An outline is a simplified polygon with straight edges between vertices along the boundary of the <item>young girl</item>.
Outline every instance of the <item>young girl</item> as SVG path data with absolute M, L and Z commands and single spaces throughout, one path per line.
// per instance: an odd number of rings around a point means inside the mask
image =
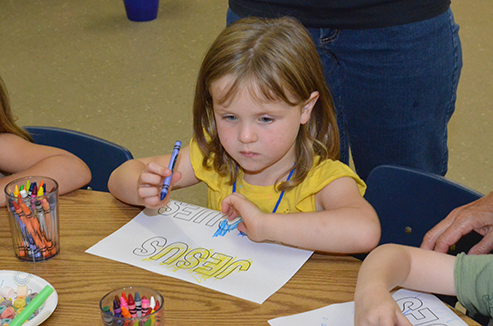
M 2 191 L 9 182 L 18 178 L 26 176 L 46 176 L 55 179 L 59 185 L 59 193 L 62 194 L 75 190 L 87 184 L 91 179 L 91 173 L 88 167 L 84 162 L 74 155 L 66 151 L 53 147 L 37 145 L 33 143 L 31 138 L 23 129 L 16 125 L 10 106 L 7 90 L 2 79 L 0 78 L 0 188 Z M 0 207 L 6 207 L 6 199 L 4 195 L 0 195 Z
M 355 326 L 412 326 L 393 299 L 389 291 L 398 286 L 415 290 L 447 295 L 457 295 L 459 301 L 473 315 L 477 313 L 487 316 L 493 317 L 493 255 L 468 255 L 462 254 L 455 256 L 419 248 L 390 244 L 386 244 L 372 251 L 364 261 L 359 273 L 355 294 Z
M 208 207 L 223 211 L 231 219 L 240 215 L 244 220 L 237 228 L 254 241 L 272 241 L 313 250 L 342 253 L 368 252 L 379 242 L 380 226 L 375 212 L 362 196 L 366 186 L 347 166 L 338 161 L 339 142 L 332 100 L 324 81 L 320 59 L 306 30 L 294 19 L 265 20 L 248 18 L 229 26 L 220 34 L 205 56 L 199 73 L 194 102 L 194 139 L 180 153 L 171 182 L 172 187 L 179 188 L 190 186 L 202 181 L 208 185 Z M 164 178 L 172 174 L 168 167 L 170 155 L 128 161 L 113 172 L 108 185 L 111 193 L 124 202 L 154 208 L 166 205 L 169 195 L 162 202 L 159 197 Z

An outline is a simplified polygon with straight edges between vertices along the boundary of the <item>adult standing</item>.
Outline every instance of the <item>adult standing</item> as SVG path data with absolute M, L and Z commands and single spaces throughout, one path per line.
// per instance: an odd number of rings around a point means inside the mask
M 455 108 L 456 92 L 462 66 L 462 52 L 458 33 L 459 27 L 454 21 L 449 0 L 334 0 L 330 1 L 314 0 L 229 0 L 227 19 L 228 25 L 241 18 L 249 16 L 272 18 L 289 15 L 301 21 L 311 34 L 323 63 L 325 79 L 332 93 L 338 115 L 338 125 L 341 138 L 341 161 L 348 163 L 350 149 L 357 174 L 364 179 L 374 167 L 384 164 L 403 165 L 443 175 L 447 172 L 448 157 L 447 138 L 447 124 Z

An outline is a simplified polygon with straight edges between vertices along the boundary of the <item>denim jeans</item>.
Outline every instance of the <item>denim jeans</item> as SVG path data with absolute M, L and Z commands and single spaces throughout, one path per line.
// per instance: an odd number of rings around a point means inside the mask
M 447 138 L 447 124 L 455 108 L 456 94 L 462 63 L 462 52 L 458 33 L 459 27 L 454 21 L 451 9 L 434 18 L 414 23 L 383 28 L 351 30 L 308 28 L 316 45 L 323 64 L 325 79 L 333 97 L 337 112 L 339 130 L 341 138 L 341 161 L 348 163 L 350 149 L 357 174 L 365 180 L 374 167 L 384 164 L 402 165 L 443 175 L 447 172 L 448 157 Z M 241 18 L 228 9 L 227 20 L 228 25 Z

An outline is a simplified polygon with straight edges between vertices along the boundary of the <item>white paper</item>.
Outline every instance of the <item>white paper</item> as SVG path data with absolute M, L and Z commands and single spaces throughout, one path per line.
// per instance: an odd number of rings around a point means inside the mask
M 394 292 L 393 297 L 400 307 L 403 313 L 413 326 L 467 326 L 467 324 L 434 295 L 402 289 Z M 272 326 L 297 326 L 301 325 L 306 326 L 354 326 L 354 302 L 348 302 L 346 303 L 330 305 L 319 309 L 290 316 L 273 319 L 268 322 Z
M 213 237 L 224 218 L 221 212 L 193 205 L 171 200 L 167 207 L 157 211 L 145 210 L 124 226 L 86 251 L 88 253 L 136 266 L 160 274 L 177 278 L 260 304 L 284 285 L 303 265 L 313 252 L 270 243 L 255 243 L 235 229 L 222 236 Z

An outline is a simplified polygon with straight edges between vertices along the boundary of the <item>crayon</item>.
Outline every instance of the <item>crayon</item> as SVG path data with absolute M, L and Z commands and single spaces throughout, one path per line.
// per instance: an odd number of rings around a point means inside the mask
M 147 296 L 143 296 L 142 299 L 142 315 L 147 315 L 147 312 L 150 311 L 149 300 L 145 297 Z
M 28 205 L 28 208 L 31 204 L 30 199 L 26 190 L 25 189 L 21 189 L 23 190 L 20 190 L 20 196 L 24 202 L 27 207 Z
M 15 224 L 14 224 L 16 231 L 14 235 L 15 238 L 17 238 L 19 252 L 19 256 L 24 257 L 28 254 L 28 240 L 26 236 L 26 232 L 24 227 L 23 229 L 20 218 L 16 212 L 11 200 L 9 200 L 9 207 L 13 215 L 15 220 Z
M 137 316 L 137 314 L 135 302 L 131 293 L 130 295 L 129 293 L 128 298 L 128 309 L 130 313 L 132 318 L 136 318 Z
M 35 208 L 35 204 L 37 192 L 37 188 L 36 183 L 33 183 L 32 186 L 32 190 L 31 188 L 30 193 L 29 195 L 31 199 L 31 206 L 33 209 L 34 212 Z
M 121 305 L 122 316 L 125 318 L 132 318 L 132 317 L 129 311 L 126 307 L 122 306 Z
M 169 190 L 171 180 L 174 170 L 174 169 L 177 159 L 181 147 L 181 143 L 180 141 L 176 141 L 172 152 L 168 167 L 168 169 L 170 169 L 172 174 L 164 179 L 164 180 L 160 195 L 160 199 L 163 200 L 166 196 Z
M 50 235 L 49 235 L 45 219 L 44 215 L 44 211 L 40 200 L 36 200 L 35 203 L 35 208 L 40 224 L 41 229 L 47 239 L 51 239 Z
M 42 207 L 44 211 L 44 215 L 47 231 L 48 229 L 48 233 L 47 235 L 49 239 L 53 239 L 53 238 L 55 234 L 54 228 L 54 224 L 52 220 L 52 218 L 50 206 L 46 198 L 42 198 L 41 201 Z
M 114 316 L 117 317 L 122 317 L 121 310 L 120 301 L 117 297 L 113 302 L 113 308 Z
M 141 299 L 138 291 L 136 291 L 135 294 L 135 302 L 137 314 L 137 317 L 141 317 L 142 315 L 142 299 Z
M 26 255 L 26 248 L 22 242 L 20 241 L 22 240 L 18 240 L 18 253 L 20 257 L 25 257 Z
M 120 306 L 123 307 L 127 308 L 128 310 L 128 305 L 125 297 L 121 296 L 123 297 L 120 297 Z
M 26 242 L 28 245 L 28 255 L 34 259 L 32 260 L 41 259 L 41 254 L 39 249 L 36 245 L 33 238 L 28 232 L 24 223 L 25 222 L 20 221 L 21 225 L 21 231 L 25 236 Z
M 160 314 L 156 314 L 155 319 L 156 325 L 160 325 L 161 323 L 161 321 Z M 156 300 L 156 304 L 154 310 L 154 312 L 157 312 L 159 310 L 160 306 L 159 300 Z
M 151 310 L 155 310 L 154 307 L 155 309 L 156 302 L 154 296 L 151 296 L 150 302 L 150 306 Z
M 156 302 L 153 295 L 152 297 L 151 295 L 150 304 L 151 310 L 152 308 L 151 314 L 155 312 Z M 151 319 L 151 325 L 155 325 L 155 316 L 153 316 L 149 319 Z

